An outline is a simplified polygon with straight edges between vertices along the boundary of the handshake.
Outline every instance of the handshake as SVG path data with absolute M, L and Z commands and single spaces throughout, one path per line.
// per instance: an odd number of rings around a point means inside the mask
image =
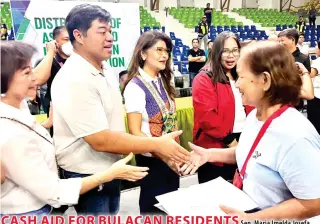
M 208 150 L 202 148 L 191 143 L 188 144 L 193 151 L 189 152 L 178 144 L 174 139 L 181 135 L 183 131 L 178 131 L 160 137 L 158 138 L 160 142 L 156 151 L 151 154 L 160 159 L 164 162 L 174 171 L 180 176 L 191 175 L 197 171 L 199 167 L 208 162 L 209 158 Z
M 175 162 L 169 159 L 164 161 L 169 167 L 179 175 L 181 176 L 192 175 L 198 170 L 198 168 L 209 161 L 209 151 L 193 144 L 189 142 L 189 145 L 192 150 L 189 154 L 189 160 L 182 162 Z
M 178 136 L 182 134 L 182 131 L 177 131 L 162 136 L 153 138 L 155 147 L 151 153 L 154 156 L 160 159 L 166 163 L 170 168 L 180 176 L 185 175 L 191 175 L 195 173 L 199 167 L 208 161 L 209 157 L 209 150 L 207 150 L 189 143 L 189 144 L 193 152 L 189 152 L 178 144 L 175 140 Z M 133 153 L 129 153 L 131 154 L 113 164 L 106 172 L 102 173 L 100 179 L 104 180 L 101 182 L 106 182 L 110 181 L 114 179 L 119 179 L 131 181 L 136 181 L 141 179 L 148 175 L 148 167 L 142 167 L 127 165 L 127 164 L 133 157 Z M 112 172 L 111 179 L 105 179 L 110 177 L 108 172 Z

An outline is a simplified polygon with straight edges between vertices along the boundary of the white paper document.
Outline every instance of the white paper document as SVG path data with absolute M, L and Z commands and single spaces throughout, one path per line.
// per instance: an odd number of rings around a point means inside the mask
M 194 185 L 188 188 L 180 188 L 179 190 L 155 197 L 160 202 L 155 206 L 157 207 L 165 212 L 169 215 L 186 215 L 190 216 L 197 215 L 207 215 L 214 216 L 225 215 L 218 206 L 221 205 L 225 205 L 234 208 L 238 210 L 245 211 L 253 209 L 258 207 L 256 203 L 247 195 L 242 191 L 220 177 L 210 181 L 202 184 Z

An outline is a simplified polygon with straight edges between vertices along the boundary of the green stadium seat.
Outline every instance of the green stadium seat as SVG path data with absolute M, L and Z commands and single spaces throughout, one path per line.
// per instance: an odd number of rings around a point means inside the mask
M 276 9 L 236 9 L 235 12 L 236 12 L 242 16 L 246 17 L 246 18 L 251 20 L 256 23 L 262 23 L 262 26 L 267 27 L 273 27 L 277 25 L 275 24 L 280 24 L 285 23 L 283 24 L 293 25 L 296 23 L 297 19 L 296 15 L 294 15 L 288 12 L 281 12 Z

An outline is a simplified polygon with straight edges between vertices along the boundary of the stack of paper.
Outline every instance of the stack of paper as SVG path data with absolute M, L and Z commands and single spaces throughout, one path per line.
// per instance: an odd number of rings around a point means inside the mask
M 169 215 L 189 215 L 187 216 L 196 215 L 208 215 L 212 216 L 217 215 L 226 215 L 220 210 L 219 205 L 223 205 L 231 207 L 238 210 L 245 211 L 253 209 L 258 207 L 256 203 L 247 195 L 242 191 L 237 188 L 230 183 L 220 177 L 211 181 L 201 184 L 192 186 L 188 188 L 179 189 L 179 190 L 155 197 L 160 202 L 154 206 L 165 212 Z

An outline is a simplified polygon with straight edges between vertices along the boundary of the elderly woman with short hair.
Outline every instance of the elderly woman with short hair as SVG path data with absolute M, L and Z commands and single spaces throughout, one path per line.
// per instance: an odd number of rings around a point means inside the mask
M 240 173 L 236 172 L 234 184 L 241 189 L 256 202 L 260 210 L 250 214 L 222 206 L 221 209 L 228 214 L 237 215 L 244 219 L 274 220 L 279 219 L 306 219 L 320 214 L 320 176 L 318 172 L 320 168 L 320 137 L 313 125 L 309 122 L 307 118 L 293 107 L 298 102 L 302 84 L 301 77 L 309 74 L 306 68 L 300 64 L 300 72 L 289 51 L 283 46 L 275 42 L 268 41 L 249 44 L 242 52 L 237 65 L 238 79 L 236 85 L 242 96 L 243 103 L 257 108 L 248 115 L 239 143 L 236 147 L 225 149 L 206 149 L 193 145 L 193 163 L 196 167 L 185 165 L 182 169 L 185 173 L 194 172 L 196 168 L 208 162 L 221 162 L 231 164 L 237 163 Z

